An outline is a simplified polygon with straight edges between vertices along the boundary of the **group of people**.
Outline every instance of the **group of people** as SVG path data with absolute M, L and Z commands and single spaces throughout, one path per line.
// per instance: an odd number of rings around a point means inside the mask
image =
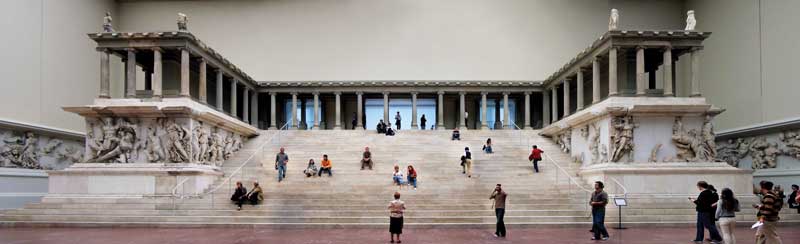
M 736 243 L 734 234 L 736 224 L 735 213 L 740 211 L 741 207 L 732 190 L 726 187 L 718 194 L 714 186 L 704 181 L 698 181 L 697 188 L 701 191 L 697 198 L 688 198 L 696 205 L 697 217 L 697 230 L 694 242 L 701 243 L 704 241 L 709 241 L 713 243 Z M 756 229 L 756 243 L 783 243 L 777 232 L 777 223 L 780 219 L 779 212 L 783 206 L 785 196 L 778 186 L 769 181 L 760 181 L 759 188 L 756 193 L 760 196 L 760 204 L 754 204 L 751 206 L 757 210 L 757 223 L 753 225 Z M 704 234 L 706 229 L 709 231 L 710 239 L 704 239 Z M 793 184 L 793 190 L 797 193 L 797 187 Z M 719 230 L 714 222 L 719 222 Z M 794 202 L 800 200 L 795 197 Z
M 231 200 L 238 206 L 237 210 L 241 210 L 244 203 L 248 202 L 253 205 L 257 205 L 258 203 L 262 202 L 264 198 L 262 188 L 260 187 L 258 182 L 254 182 L 253 188 L 248 192 L 241 182 L 236 182 L 236 187 L 232 196 L 231 195 Z
M 324 154 L 321 162 L 321 166 L 319 167 L 316 166 L 314 159 L 309 159 L 307 167 L 303 171 L 303 172 L 306 176 L 307 177 L 318 176 L 322 176 L 323 173 L 326 173 L 330 176 L 328 177 L 332 176 L 332 163 L 327 154 Z
M 399 165 L 395 165 L 393 175 L 392 177 L 394 184 L 401 187 L 407 184 L 408 185 L 412 186 L 415 191 L 417 188 L 417 172 L 415 168 L 411 165 L 407 165 L 407 172 L 405 178 L 403 173 L 400 169 Z
M 387 136 L 394 136 L 396 133 L 394 129 L 392 128 L 391 123 L 386 123 L 382 120 L 380 120 L 376 127 L 377 133 L 381 134 L 385 134 Z M 399 124 L 397 124 L 398 126 L 398 130 L 399 128 Z

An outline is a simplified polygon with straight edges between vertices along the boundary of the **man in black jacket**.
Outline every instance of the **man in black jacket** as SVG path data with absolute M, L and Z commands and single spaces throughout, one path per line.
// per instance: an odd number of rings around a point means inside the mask
M 697 184 L 698 190 L 702 191 L 696 199 L 689 197 L 689 200 L 693 202 L 696 206 L 697 216 L 697 228 L 696 237 L 693 241 L 696 243 L 702 243 L 704 240 L 704 229 L 708 229 L 713 244 L 714 243 L 720 243 L 722 239 L 716 227 L 712 222 L 712 218 L 714 218 L 715 208 L 711 205 L 717 202 L 718 196 L 708 189 L 709 187 L 708 183 L 704 181 L 699 181 Z
M 787 201 L 789 208 L 796 209 L 797 209 L 797 213 L 800 214 L 800 203 L 799 203 L 795 200 L 799 190 L 800 192 L 800 186 L 793 184 L 791 187 L 792 190 Z

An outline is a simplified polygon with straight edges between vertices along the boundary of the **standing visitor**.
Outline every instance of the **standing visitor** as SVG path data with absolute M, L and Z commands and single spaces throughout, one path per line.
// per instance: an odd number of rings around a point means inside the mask
M 490 199 L 494 199 L 494 205 L 496 216 L 497 221 L 496 226 L 496 231 L 494 234 L 495 237 L 506 237 L 506 231 L 504 223 L 505 205 L 506 199 L 508 194 L 501 189 L 501 184 L 497 184 L 496 187 L 491 196 Z
M 466 126 L 468 126 L 468 119 L 469 113 L 465 111 L 464 120 L 465 127 Z
M 390 212 L 390 236 L 391 240 L 390 243 L 395 243 L 394 236 L 397 235 L 397 243 L 402 243 L 400 236 L 402 234 L 403 222 L 403 216 L 405 208 L 404 202 L 400 200 L 400 193 L 395 191 L 394 196 L 394 200 L 390 202 L 388 208 Z
M 280 152 L 276 155 L 275 166 L 277 171 L 278 169 L 278 182 L 280 182 L 286 177 L 285 174 L 286 168 L 289 158 L 285 151 L 283 147 L 281 147 Z
M 365 147 L 362 157 L 361 164 L 361 170 L 364 170 L 366 165 L 367 166 L 368 166 L 371 171 L 373 166 L 373 162 L 371 159 L 371 152 L 369 151 L 369 147 Z
M 424 113 L 423 115 L 422 113 L 422 116 L 420 120 L 421 124 L 421 126 L 420 126 L 422 130 L 425 130 L 426 128 L 426 124 L 427 120 Z
M 760 194 L 762 194 L 761 204 L 755 205 L 754 203 L 753 207 L 758 210 L 757 217 L 758 217 L 758 221 L 761 225 L 757 228 L 756 237 L 756 244 L 781 244 L 782 241 L 777 232 L 777 224 L 779 220 L 779 212 L 780 210 L 779 201 L 781 201 L 773 190 L 773 183 L 769 181 L 760 181 Z
M 493 153 L 492 147 L 492 143 L 491 138 L 488 138 L 485 145 L 483 146 L 482 150 L 486 153 Z
M 708 189 L 709 187 L 708 183 L 704 181 L 699 181 L 697 184 L 697 189 L 701 191 L 699 195 L 696 199 L 691 197 L 688 198 L 696 205 L 697 217 L 697 228 L 696 237 L 693 241 L 696 243 L 702 243 L 704 240 L 704 230 L 708 229 L 712 242 L 720 242 L 722 239 L 718 232 L 715 225 L 712 222 L 712 216 L 715 210 L 712 204 L 716 203 L 718 199 L 718 196 Z
M 533 145 L 533 148 L 530 155 L 528 159 L 533 163 L 533 166 L 536 173 L 540 172 L 539 171 L 538 166 L 538 162 L 542 160 L 542 156 L 543 150 L 540 149 L 536 146 L 538 145 Z
M 732 190 L 728 188 L 724 188 L 721 192 L 721 198 L 717 203 L 715 217 L 719 222 L 719 224 L 722 234 L 724 244 L 735 244 L 736 242 L 734 234 L 735 228 L 736 227 L 735 212 L 740 212 L 740 207 L 738 199 L 735 198 Z
M 351 122 L 352 126 L 352 129 L 355 130 L 357 126 L 357 115 L 354 111 Z
M 307 177 L 311 177 L 317 174 L 318 172 L 318 170 L 313 159 L 309 159 L 307 168 L 303 171 L 304 173 Z
M 322 175 L 322 173 L 327 172 L 330 178 L 331 175 L 332 177 L 332 163 L 328 158 L 328 156 L 329 155 L 325 154 L 321 162 L 321 166 L 318 173 L 318 177 Z
M 609 235 L 606 228 L 604 224 L 605 212 L 605 208 L 608 203 L 608 197 L 607 193 L 603 191 L 605 185 L 600 181 L 596 181 L 594 184 L 595 191 L 591 194 L 590 204 L 592 208 L 592 231 L 595 235 L 590 240 L 601 240 L 605 241 L 609 239 Z
M 398 110 L 395 117 L 395 118 L 397 130 L 400 130 L 401 128 L 401 116 Z
M 800 187 L 798 185 L 794 184 L 791 187 L 792 190 L 787 201 L 789 208 L 793 209 L 797 209 L 797 211 L 800 215 L 800 204 L 797 199 L 800 191 Z
M 231 197 L 231 201 L 236 202 L 234 203 L 238 206 L 237 210 L 241 210 L 244 202 L 246 200 L 247 190 L 242 184 L 241 182 L 237 181 L 236 184 L 235 192 L 234 193 Z
M 413 166 L 411 165 L 410 164 L 407 168 L 407 177 L 409 185 L 413 186 L 414 190 L 418 189 L 417 188 L 417 173 Z

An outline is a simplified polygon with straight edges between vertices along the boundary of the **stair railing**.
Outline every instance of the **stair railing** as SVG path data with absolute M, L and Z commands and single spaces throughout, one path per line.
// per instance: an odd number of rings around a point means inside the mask
M 213 209 L 215 198 L 214 200 L 213 194 L 227 184 L 231 189 L 232 179 L 237 176 L 242 177 L 244 173 L 243 168 L 249 164 L 255 157 L 259 153 L 263 153 L 267 145 L 273 144 L 280 145 L 280 139 L 282 134 L 288 128 L 289 122 L 288 122 L 280 127 L 277 132 L 268 139 L 263 141 L 258 147 L 254 149 L 252 153 L 232 172 L 220 182 L 214 183 L 216 186 L 202 193 L 188 194 L 178 193 L 178 189 L 182 189 L 189 178 L 184 179 L 177 184 L 172 189 L 172 195 L 173 199 L 198 198 L 202 198 L 211 195 L 211 206 Z M 176 204 L 173 200 L 173 209 L 175 208 Z

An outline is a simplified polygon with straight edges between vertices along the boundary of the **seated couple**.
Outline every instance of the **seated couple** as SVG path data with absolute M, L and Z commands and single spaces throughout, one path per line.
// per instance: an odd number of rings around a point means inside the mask
M 249 193 L 247 190 L 242 184 L 241 182 L 236 182 L 236 188 L 234 193 L 231 197 L 231 201 L 233 201 L 238 206 L 237 210 L 241 210 L 243 204 L 247 201 L 254 205 L 258 204 L 264 199 L 262 190 L 258 182 L 254 182 L 254 187 Z
M 394 184 L 395 184 L 401 187 L 406 184 L 410 185 L 414 187 L 415 191 L 417 187 L 417 173 L 413 166 L 409 165 L 407 169 L 407 183 L 404 182 L 404 176 L 398 165 L 394 166 L 393 180 Z
M 323 174 L 321 173 L 327 172 L 329 176 L 332 176 L 332 164 L 330 160 L 328 159 L 328 155 L 323 155 L 323 158 L 321 163 L 321 167 L 318 169 L 313 159 L 310 159 L 307 167 L 303 172 L 307 177 L 311 177 L 315 175 L 320 176 Z

